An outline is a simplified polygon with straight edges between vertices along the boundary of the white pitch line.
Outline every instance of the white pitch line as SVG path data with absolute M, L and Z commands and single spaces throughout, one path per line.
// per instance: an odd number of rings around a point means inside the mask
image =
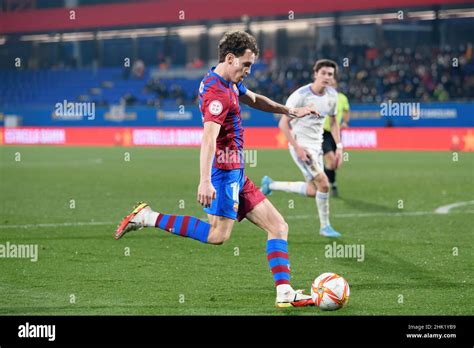
M 24 168 L 31 167 L 41 167 L 62 166 L 60 167 L 69 166 L 89 165 L 102 164 L 104 159 L 100 158 L 92 158 L 90 159 L 79 160 L 57 161 L 53 161 L 31 162 L 24 161 L 20 162 L 10 162 L 0 163 L 0 167 L 18 167 L 20 166 Z
M 71 222 L 69 223 L 46 223 L 36 224 L 14 225 L 0 225 L 0 229 L 17 228 L 22 228 L 26 229 L 31 228 L 35 228 L 40 227 L 38 228 L 51 227 L 63 227 L 84 226 L 105 225 L 115 224 L 112 222 Z
M 334 218 L 352 218 L 373 217 L 382 217 L 386 216 L 393 217 L 414 216 L 429 215 L 439 215 L 439 213 L 432 211 L 419 211 L 417 212 L 411 212 L 389 213 L 355 213 L 337 214 L 333 214 Z M 312 217 L 317 215 L 292 215 L 284 217 L 287 219 L 303 219 Z M 449 214 L 474 214 L 474 211 L 470 210 L 471 211 L 457 212 L 452 212 Z
M 434 212 L 428 211 L 416 211 L 414 212 L 406 212 L 378 213 L 353 213 L 339 214 L 335 214 L 333 215 L 337 218 L 343 218 L 362 217 L 366 217 L 385 216 L 396 216 L 394 217 L 403 216 L 413 216 L 426 215 L 430 215 L 434 214 Z
M 0 225 L 0 229 L 11 229 L 15 228 L 17 229 L 21 228 L 25 229 L 32 228 L 48 228 L 63 227 L 86 226 L 115 225 L 116 225 L 117 221 L 113 222 L 79 222 L 57 223 L 26 224 L 24 225 Z M 413 212 L 387 213 L 356 213 L 334 214 L 334 218 L 352 218 L 375 217 L 379 216 L 382 217 L 386 216 L 391 217 L 413 216 L 428 215 L 432 215 L 447 214 L 445 213 L 439 213 L 435 211 L 417 211 Z M 286 215 L 285 219 L 306 219 L 315 217 L 317 215 Z M 467 211 L 456 213 L 457 214 L 474 214 L 474 209 L 473 210 Z M 207 217 L 201 217 L 202 220 L 207 220 Z M 453 214 L 454 212 L 449 213 Z
M 438 214 L 448 214 L 451 209 L 466 205 L 474 204 L 474 200 L 470 201 L 453 203 L 448 205 L 441 206 L 434 211 Z

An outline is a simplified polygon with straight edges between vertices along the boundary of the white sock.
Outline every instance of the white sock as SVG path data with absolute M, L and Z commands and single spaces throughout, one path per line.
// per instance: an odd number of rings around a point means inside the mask
M 289 192 L 290 193 L 297 193 L 303 196 L 307 196 L 307 183 L 305 182 L 289 182 L 275 181 L 271 183 L 270 182 L 269 188 L 272 190 Z
M 316 203 L 318 210 L 321 228 L 323 228 L 330 224 L 329 221 L 329 193 L 325 193 L 317 191 L 316 196 Z
M 145 215 L 144 220 L 144 225 L 147 227 L 155 227 L 155 224 L 157 219 L 159 215 L 159 213 L 153 211 Z

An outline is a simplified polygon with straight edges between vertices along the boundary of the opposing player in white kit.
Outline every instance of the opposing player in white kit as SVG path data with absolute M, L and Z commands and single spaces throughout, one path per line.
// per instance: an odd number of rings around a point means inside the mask
M 313 69 L 314 73 L 314 82 L 298 89 L 290 95 L 285 106 L 292 108 L 312 105 L 318 111 L 320 116 L 313 115 L 298 119 L 292 119 L 283 114 L 278 126 L 287 138 L 290 153 L 296 164 L 302 172 L 306 182 L 292 182 L 274 181 L 268 176 L 262 177 L 261 190 L 265 195 L 270 195 L 273 190 L 297 193 L 306 196 L 315 198 L 320 220 L 320 235 L 328 237 L 338 237 L 342 235 L 332 228 L 329 221 L 329 182 L 324 170 L 322 145 L 323 139 L 323 127 L 325 117 L 330 117 L 331 132 L 337 145 L 336 154 L 336 169 L 342 164 L 342 146 L 340 135 L 339 125 L 335 117 L 337 113 L 337 91 L 330 85 L 337 74 L 337 64 L 333 61 L 325 59 L 316 61 Z

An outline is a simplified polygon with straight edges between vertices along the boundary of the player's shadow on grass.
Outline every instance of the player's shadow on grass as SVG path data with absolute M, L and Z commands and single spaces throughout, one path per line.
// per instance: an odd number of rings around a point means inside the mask
M 365 212 L 391 212 L 396 213 L 400 211 L 395 207 L 397 206 L 390 207 L 370 202 L 368 202 L 356 199 L 348 198 L 339 198 L 341 201 L 357 210 Z

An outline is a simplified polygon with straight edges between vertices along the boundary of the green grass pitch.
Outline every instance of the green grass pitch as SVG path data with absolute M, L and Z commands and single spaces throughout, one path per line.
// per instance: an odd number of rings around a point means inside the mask
M 454 208 L 447 214 L 434 214 L 439 206 L 474 200 L 474 153 L 460 153 L 456 162 L 450 152 L 391 152 L 349 151 L 349 157 L 338 174 L 340 198 L 331 199 L 331 224 L 344 235 L 337 244 L 359 244 L 364 246 L 364 260 L 325 257 L 325 247 L 334 241 L 317 235 L 319 224 L 314 199 L 278 192 L 269 197 L 289 223 L 289 253 L 294 287 L 309 290 L 312 279 L 324 272 L 336 272 L 345 277 L 350 284 L 351 294 L 348 306 L 336 312 L 323 312 L 315 308 L 274 309 L 275 292 L 265 253 L 266 234 L 247 221 L 236 223 L 230 240 L 221 246 L 207 245 L 151 228 L 132 233 L 117 242 L 113 237 L 116 224 L 140 200 L 148 202 L 155 210 L 183 215 L 205 216 L 195 199 L 199 176 L 198 149 L 13 147 L 2 146 L 0 168 L 0 244 L 37 244 L 39 248 L 38 262 L 15 258 L 0 258 L 0 315 L 330 315 L 452 315 L 473 314 L 473 229 L 474 206 L 466 205 Z M 257 150 L 257 166 L 246 170 L 249 177 L 258 184 L 265 173 L 279 180 L 303 180 L 286 150 Z

